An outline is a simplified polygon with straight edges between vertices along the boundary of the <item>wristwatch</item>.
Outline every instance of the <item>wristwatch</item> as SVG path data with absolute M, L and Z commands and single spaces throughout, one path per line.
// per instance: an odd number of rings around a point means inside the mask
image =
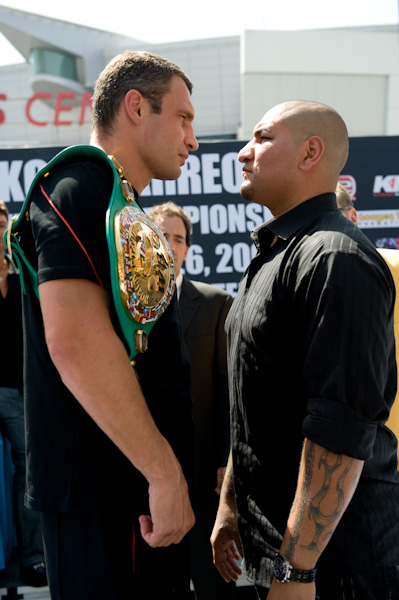
M 273 564 L 273 573 L 278 582 L 283 583 L 295 582 L 308 583 L 314 582 L 316 578 L 316 569 L 307 570 L 295 569 L 285 557 L 279 553 L 276 553 Z

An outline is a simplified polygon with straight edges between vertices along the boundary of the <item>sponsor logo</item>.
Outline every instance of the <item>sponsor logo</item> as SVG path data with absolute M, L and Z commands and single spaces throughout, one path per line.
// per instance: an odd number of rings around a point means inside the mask
M 376 175 L 374 180 L 373 193 L 374 197 L 399 196 L 399 175 L 385 175 L 387 176 L 380 175 Z
M 398 249 L 398 238 L 377 238 L 375 242 L 376 242 L 376 247 L 379 248 Z
M 339 182 L 349 193 L 353 201 L 356 200 L 357 185 L 356 180 L 352 175 L 340 175 L 339 178 Z
M 357 211 L 358 219 L 358 223 L 360 228 L 399 228 L 399 211 L 394 210 L 390 209 L 382 209 L 380 210 L 363 210 Z

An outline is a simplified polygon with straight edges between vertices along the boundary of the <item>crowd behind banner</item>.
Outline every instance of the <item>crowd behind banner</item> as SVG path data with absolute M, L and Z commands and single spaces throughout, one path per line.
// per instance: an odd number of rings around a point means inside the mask
M 245 142 L 233 141 L 228 142 L 202 143 L 198 151 L 190 156 L 182 170 L 182 176 L 176 181 L 165 181 L 153 180 L 139 198 L 145 211 L 155 205 L 172 199 L 190 215 L 193 225 L 193 240 L 185 264 L 185 271 L 188 277 L 215 285 L 227 290 L 232 296 L 236 294 L 241 277 L 255 252 L 249 233 L 272 216 L 264 206 L 246 202 L 238 193 L 242 179 L 241 166 L 236 155 Z M 350 193 L 358 214 L 359 226 L 377 247 L 398 248 L 399 233 L 399 136 L 387 137 L 351 138 L 349 159 L 339 180 Z M 35 174 L 63 147 L 0 150 L 0 198 L 7 203 L 11 215 L 19 213 L 25 196 Z

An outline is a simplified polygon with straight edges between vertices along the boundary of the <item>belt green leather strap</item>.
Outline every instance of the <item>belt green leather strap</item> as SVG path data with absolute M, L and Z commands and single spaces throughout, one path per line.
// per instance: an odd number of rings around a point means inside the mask
M 133 189 L 128 181 L 124 179 L 123 169 L 114 157 L 109 157 L 100 149 L 93 146 L 84 145 L 67 148 L 54 157 L 34 178 L 19 215 L 12 220 L 4 238 L 10 254 L 20 273 L 22 292 L 26 294 L 29 284 L 39 299 L 37 270 L 29 263 L 23 249 L 26 237 L 30 235 L 29 218 L 29 207 L 33 191 L 40 182 L 44 182 L 53 169 L 77 159 L 82 161 L 87 158 L 104 163 L 104 168 L 111 168 L 113 175 L 113 189 L 106 216 L 106 235 L 110 259 L 111 281 L 113 300 L 120 325 L 129 350 L 130 361 L 139 353 L 146 351 L 150 331 L 171 301 L 175 286 L 175 270 L 172 252 L 162 232 L 144 212 L 136 201 Z

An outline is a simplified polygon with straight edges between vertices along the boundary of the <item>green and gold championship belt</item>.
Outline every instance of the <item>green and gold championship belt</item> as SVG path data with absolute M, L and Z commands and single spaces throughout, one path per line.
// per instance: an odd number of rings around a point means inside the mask
M 23 250 L 25 238 L 29 238 L 26 227 L 29 222 L 29 206 L 33 191 L 38 186 L 42 185 L 53 169 L 72 161 L 90 159 L 104 163 L 104 167 L 113 169 L 113 189 L 106 216 L 106 235 L 110 259 L 111 283 L 113 300 L 123 335 L 129 349 L 129 357 L 132 362 L 137 354 L 146 351 L 148 344 L 148 336 L 153 326 L 166 309 L 172 298 L 175 286 L 175 269 L 172 252 L 162 232 L 144 212 L 136 201 L 133 189 L 129 182 L 124 178 L 123 169 L 114 157 L 108 156 L 101 150 L 93 146 L 73 146 L 59 153 L 37 174 L 32 183 L 19 216 L 13 219 L 4 237 L 10 254 L 20 273 L 22 293 L 26 293 L 29 283 L 39 299 L 37 272 L 27 259 Z M 52 207 L 70 230 L 86 254 L 91 264 L 91 260 L 81 242 L 42 188 L 42 191 Z
M 129 182 L 124 179 L 123 170 L 114 157 L 108 157 L 117 171 L 119 178 L 119 193 L 113 194 L 107 213 L 106 222 L 106 230 L 111 266 L 111 281 L 115 305 L 120 323 L 125 336 L 125 331 L 129 331 L 129 338 L 134 340 L 134 355 L 146 351 L 148 335 L 153 325 L 163 313 L 171 301 L 175 286 L 175 269 L 173 255 L 163 234 L 155 224 L 145 213 L 136 202 L 133 190 Z M 116 298 L 118 288 L 119 299 Z

